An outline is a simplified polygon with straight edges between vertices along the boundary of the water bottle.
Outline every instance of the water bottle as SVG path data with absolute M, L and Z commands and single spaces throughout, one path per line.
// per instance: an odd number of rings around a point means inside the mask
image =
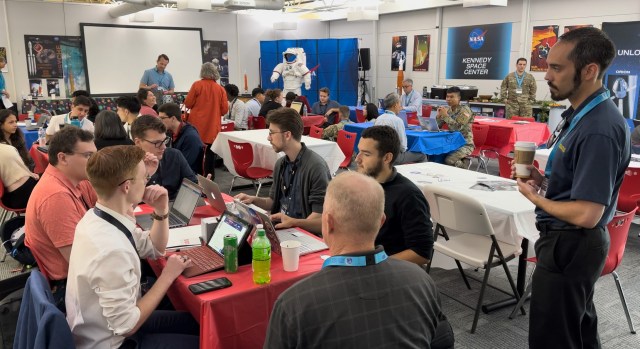
M 38 142 L 40 146 L 44 146 L 46 142 L 46 130 L 43 128 L 45 127 L 40 127 L 38 131 Z M 46 116 L 41 116 L 44 117 Z
M 269 239 L 267 237 L 262 225 L 257 225 L 257 231 L 255 236 L 252 241 L 252 260 L 253 280 L 255 284 L 268 284 L 271 280 L 270 268 L 271 258 L 271 247 Z
M 303 106 L 303 116 L 307 116 L 307 108 L 306 104 L 304 105 Z

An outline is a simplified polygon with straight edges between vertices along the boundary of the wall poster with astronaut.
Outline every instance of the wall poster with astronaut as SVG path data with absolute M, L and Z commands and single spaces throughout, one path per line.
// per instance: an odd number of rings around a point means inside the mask
M 401 70 L 406 71 L 406 62 L 407 54 L 406 56 L 407 48 L 407 36 L 393 36 L 392 39 L 391 67 L 391 71 L 398 71 L 401 67 Z
M 203 40 L 203 56 L 204 62 L 211 62 L 217 67 L 220 74 L 221 78 L 219 82 L 223 86 L 229 83 L 229 76 L 228 53 L 228 46 L 227 41 L 211 41 Z
M 640 55 L 640 21 L 635 21 L 631 22 L 606 22 L 602 23 L 602 29 L 611 39 L 614 43 L 616 50 L 616 56 L 606 72 L 604 79 L 605 86 L 611 91 L 612 100 L 617 106 L 622 115 L 626 118 L 640 120 L 640 89 L 637 88 L 640 74 L 640 66 L 638 62 Z
M 533 26 L 532 45 L 531 54 L 530 71 L 543 72 L 547 71 L 547 64 L 546 59 L 550 49 L 558 40 L 559 25 L 548 25 L 544 26 Z

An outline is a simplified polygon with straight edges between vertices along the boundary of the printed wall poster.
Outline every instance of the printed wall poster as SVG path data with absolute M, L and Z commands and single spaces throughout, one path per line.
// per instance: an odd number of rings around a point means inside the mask
M 5 47 L 0 47 L 0 57 L 4 58 L 6 63 L 8 63 L 8 57 L 7 52 Z M 8 64 L 3 68 L 0 70 L 3 72 L 8 72 Z
M 40 79 L 30 79 L 29 82 L 30 89 L 30 93 L 33 98 L 43 97 L 43 93 L 42 80 Z
M 51 97 L 54 96 L 58 97 L 60 96 L 60 92 L 59 81 L 58 79 L 47 79 L 47 96 Z
M 593 25 L 589 24 L 585 24 L 583 25 L 576 25 L 564 26 L 564 32 L 562 33 L 566 33 L 572 30 L 585 27 L 593 27 Z
M 70 97 L 73 92 L 77 90 L 85 90 L 87 89 L 84 59 L 81 37 L 64 36 L 66 37 L 60 37 L 60 45 L 62 57 L 64 82 L 66 96 Z
M 392 39 L 391 69 L 391 70 L 396 71 L 400 69 L 404 71 L 406 70 L 406 58 L 407 40 L 407 36 L 393 36 Z
M 63 76 L 61 51 L 59 43 L 60 37 L 56 36 L 45 36 L 25 35 L 25 49 L 27 62 L 28 74 L 29 79 L 44 78 L 62 78 Z
M 221 78 L 220 84 L 224 86 L 229 83 L 229 74 L 227 41 L 208 41 L 204 40 L 203 43 L 203 56 L 204 62 L 211 62 L 217 67 L 220 74 Z
M 429 67 L 429 61 L 430 39 L 430 35 L 414 35 L 414 52 L 413 67 L 413 71 L 428 71 Z
M 491 80 L 502 80 L 509 72 L 509 65 L 512 28 L 511 23 L 494 24 L 449 28 L 448 33 L 448 50 L 446 62 L 446 79 L 468 79 Z
M 638 77 L 640 74 L 640 65 L 638 65 L 638 57 L 640 57 L 640 26 L 640 21 L 630 22 L 602 23 L 602 29 L 611 39 L 614 43 L 616 48 L 616 56 L 605 74 L 604 81 L 607 87 L 611 92 L 612 101 L 618 106 L 618 108 L 625 118 L 640 119 L 639 103 L 640 101 L 640 89 L 638 89 Z
M 530 68 L 530 71 L 534 71 L 545 72 L 547 69 L 547 64 L 546 59 L 550 49 L 557 42 L 559 27 L 558 25 L 549 25 L 547 26 L 537 26 L 533 27 L 532 44 Z

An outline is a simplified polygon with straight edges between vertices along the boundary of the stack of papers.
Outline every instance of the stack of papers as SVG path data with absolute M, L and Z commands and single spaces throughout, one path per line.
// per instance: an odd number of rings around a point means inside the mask
M 169 249 L 176 249 L 186 247 L 192 247 L 201 245 L 200 237 L 201 237 L 201 225 L 190 226 L 170 229 L 169 236 L 166 248 Z

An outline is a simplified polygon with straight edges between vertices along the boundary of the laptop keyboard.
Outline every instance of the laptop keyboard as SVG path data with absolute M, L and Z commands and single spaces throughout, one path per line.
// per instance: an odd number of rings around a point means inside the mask
M 207 248 L 203 247 L 204 248 L 196 248 L 185 250 L 179 254 L 181 255 L 189 257 L 194 265 L 203 270 L 211 270 L 219 268 L 224 266 L 224 260 Z
M 170 228 L 172 228 L 180 226 L 184 224 L 183 222 L 173 215 L 170 214 L 169 217 L 169 224 Z

